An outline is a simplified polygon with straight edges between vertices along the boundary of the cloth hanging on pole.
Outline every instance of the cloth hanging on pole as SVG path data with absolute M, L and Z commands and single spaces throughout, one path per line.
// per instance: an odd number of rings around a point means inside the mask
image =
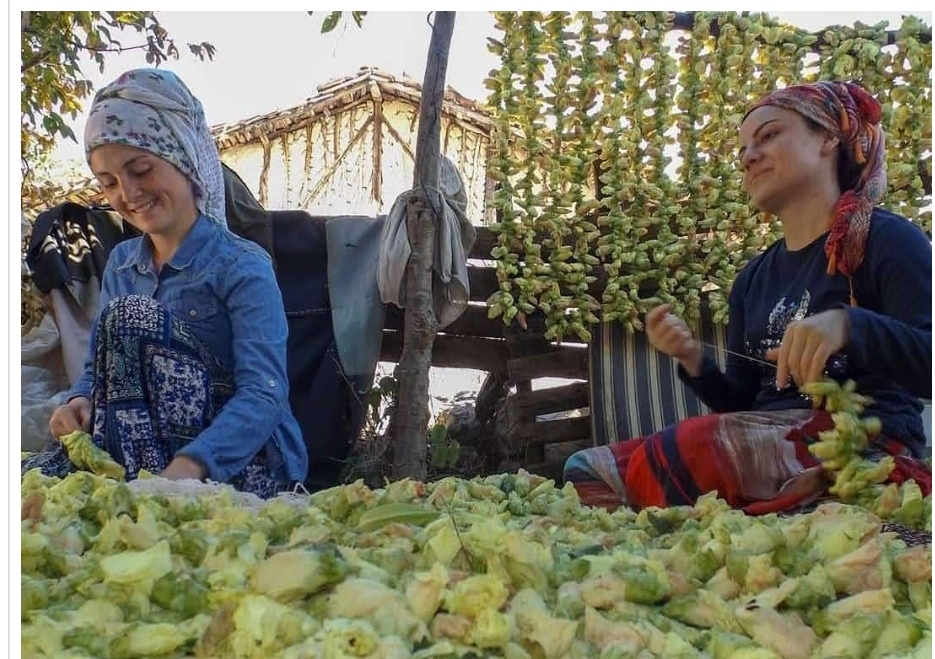
M 430 206 L 440 213 L 436 225 L 433 265 L 433 290 L 434 310 L 440 328 L 444 328 L 458 318 L 467 307 L 470 295 L 467 267 L 467 256 L 476 238 L 476 230 L 466 215 L 467 197 L 463 179 L 452 161 L 443 155 L 440 161 L 439 190 L 424 190 Z M 406 270 L 411 252 L 407 228 L 407 207 L 409 199 L 423 191 L 414 188 L 399 195 L 392 206 L 383 229 L 378 267 L 378 284 L 383 303 L 392 303 L 403 309 L 406 304 Z

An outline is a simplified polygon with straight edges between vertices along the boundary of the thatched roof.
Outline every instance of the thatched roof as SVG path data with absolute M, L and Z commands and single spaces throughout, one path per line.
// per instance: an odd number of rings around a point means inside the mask
M 236 123 L 216 126 L 211 130 L 219 149 L 223 151 L 235 146 L 273 139 L 279 135 L 297 130 L 321 118 L 337 114 L 360 104 L 378 100 L 398 99 L 418 107 L 421 99 L 421 85 L 413 80 L 383 72 L 371 67 L 362 67 L 357 74 L 331 80 L 317 87 L 318 93 L 300 105 L 245 119 Z M 489 135 L 492 129 L 492 122 L 484 106 L 465 97 L 448 86 L 444 94 L 443 113 L 482 134 Z

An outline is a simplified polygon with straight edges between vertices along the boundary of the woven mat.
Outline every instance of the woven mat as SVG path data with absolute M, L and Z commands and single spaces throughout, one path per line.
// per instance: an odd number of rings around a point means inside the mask
M 920 545 L 932 544 L 932 535 L 931 531 L 919 530 L 914 530 L 898 522 L 886 521 L 882 523 L 882 532 L 886 533 L 891 532 L 896 533 L 898 537 L 910 547 Z

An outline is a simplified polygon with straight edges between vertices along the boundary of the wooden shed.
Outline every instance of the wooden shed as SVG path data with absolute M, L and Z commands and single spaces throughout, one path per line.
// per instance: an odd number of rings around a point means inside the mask
M 326 82 L 317 88 L 317 94 L 299 105 L 212 128 L 223 161 L 238 173 L 265 208 L 304 210 L 315 216 L 349 214 L 373 216 L 386 213 L 398 195 L 411 188 L 421 87 L 416 81 L 363 67 L 357 74 Z M 475 224 L 487 224 L 485 197 L 493 190 L 485 175 L 492 124 L 483 106 L 464 97 L 449 87 L 445 92 L 441 133 L 442 148 L 461 173 L 468 191 L 468 215 Z

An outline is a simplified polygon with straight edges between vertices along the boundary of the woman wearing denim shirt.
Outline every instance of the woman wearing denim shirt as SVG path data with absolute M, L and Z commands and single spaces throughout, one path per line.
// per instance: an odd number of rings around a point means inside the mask
M 93 441 L 126 468 L 128 481 L 144 469 L 171 479 L 209 478 L 267 498 L 306 478 L 308 453 L 289 405 L 286 366 L 287 327 L 282 300 L 268 255 L 258 246 L 231 233 L 226 227 L 221 163 L 200 104 L 180 79 L 168 71 L 141 69 L 127 72 L 95 96 L 84 135 L 87 160 L 111 206 L 144 235 L 119 244 L 110 255 L 103 278 L 100 316 L 92 329 L 91 350 L 83 376 L 70 391 L 69 401 L 54 412 L 49 427 L 56 438 L 81 428 L 92 433 Z M 46 451 L 22 461 L 22 472 L 38 467 L 47 475 L 63 476 L 74 469 L 59 442 Z

